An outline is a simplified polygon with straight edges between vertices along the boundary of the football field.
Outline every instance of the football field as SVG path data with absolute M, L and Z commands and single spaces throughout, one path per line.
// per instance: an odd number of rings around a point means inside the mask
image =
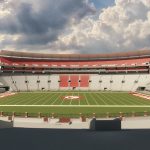
M 83 114 L 90 114 L 94 113 L 98 114 L 111 113 L 120 113 L 118 112 L 129 113 L 136 112 L 138 113 L 146 111 L 150 112 L 150 100 L 148 100 L 134 96 L 128 93 L 118 92 L 85 92 L 77 91 L 73 92 L 69 91 L 63 92 L 58 91 L 60 92 L 31 92 L 17 93 L 14 95 L 2 98 L 0 98 L 0 111 L 8 112 L 12 112 L 25 113 L 23 112 L 36 113 L 40 112 L 43 113 L 54 113 L 62 115 L 73 115 L 82 113 Z

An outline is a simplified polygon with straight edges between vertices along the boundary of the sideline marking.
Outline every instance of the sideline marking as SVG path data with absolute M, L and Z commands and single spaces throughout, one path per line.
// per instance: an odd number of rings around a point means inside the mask
M 145 108 L 143 107 L 148 108 L 150 108 L 150 105 L 0 105 L 0 107 L 128 107 L 131 108 L 129 107 L 133 108 L 131 107 L 143 108 L 141 107 Z

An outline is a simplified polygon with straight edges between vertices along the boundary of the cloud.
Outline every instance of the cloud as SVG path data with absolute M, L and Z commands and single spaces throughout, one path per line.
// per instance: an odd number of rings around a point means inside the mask
M 1 15 L 0 20 L 0 31 L 2 38 L 0 46 L 2 48 L 9 48 L 23 50 L 34 50 L 50 52 L 55 53 L 93 53 L 125 51 L 133 50 L 150 48 L 150 0 L 115 0 L 114 5 L 101 10 L 96 10 L 94 4 L 89 2 L 88 0 L 58 0 L 60 1 L 45 0 L 44 3 L 40 0 L 31 0 L 29 3 L 24 0 L 8 0 L 3 7 L 4 10 L 7 11 L 6 15 Z M 8 13 L 8 9 L 10 13 Z
M 59 40 L 52 44 L 52 47 L 55 47 L 57 49 L 70 49 L 76 51 L 74 52 L 89 53 L 114 52 L 115 51 L 125 51 L 143 49 L 150 48 L 150 29 L 149 31 L 150 25 L 150 0 L 116 0 L 115 5 L 107 8 L 99 12 L 99 16 L 96 18 L 91 18 L 87 17 L 82 19 L 78 25 L 71 27 L 71 33 L 59 36 Z
M 57 1 L 49 0 L 44 0 L 44 2 L 40 0 L 32 0 L 28 1 L 22 0 L 9 0 L 7 1 L 5 0 L 1 1 L 1 7 L 4 10 L 0 13 L 4 13 L 4 11 L 8 11 L 10 12 L 6 15 L 1 15 L 0 18 L 0 33 L 2 34 L 13 35 L 11 36 L 19 35 L 19 39 L 15 40 L 10 43 L 14 43 L 14 46 L 21 48 L 21 44 L 24 48 L 26 46 L 33 45 L 35 46 L 44 45 L 50 42 L 57 40 L 57 38 L 65 29 L 72 21 L 73 19 L 75 24 L 76 23 L 86 16 L 95 13 L 96 10 L 93 4 L 88 2 L 87 0 L 61 0 Z M 2 42 L 4 43 L 8 43 L 9 45 L 8 39 Z

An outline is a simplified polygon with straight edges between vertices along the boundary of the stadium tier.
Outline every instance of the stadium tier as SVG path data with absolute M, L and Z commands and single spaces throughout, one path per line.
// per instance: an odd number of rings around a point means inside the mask
M 122 91 L 135 91 L 139 89 L 142 90 L 146 89 L 149 90 L 150 88 L 150 51 L 148 50 L 128 52 L 128 53 L 97 54 L 48 54 L 44 54 L 23 52 L 19 52 L 0 50 L 0 63 L 1 69 L 0 78 L 1 86 L 12 91 L 38 91 L 61 90 L 89 90 Z

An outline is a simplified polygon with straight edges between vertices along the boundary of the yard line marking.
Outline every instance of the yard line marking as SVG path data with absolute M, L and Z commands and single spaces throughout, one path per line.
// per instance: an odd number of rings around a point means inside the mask
M 44 98 L 48 96 L 42 95 L 44 96 L 41 95 L 39 99 L 36 100 L 35 98 L 36 101 L 33 101 L 32 105 L 36 105 L 37 103 L 38 102 L 42 100 Z M 41 96 L 42 96 L 42 97 L 41 98 Z
M 134 99 L 130 99 L 130 101 L 126 95 L 126 97 L 123 95 L 121 95 L 120 98 L 121 99 L 123 100 L 121 102 L 126 105 L 128 103 L 130 103 L 130 105 L 135 105 L 135 101 L 132 100 Z M 137 103 L 141 104 L 143 103 L 140 103 L 136 101 Z M 123 101 L 124 101 L 124 102 L 123 103 Z M 127 102 L 127 103 L 126 104 L 126 102 Z
M 78 103 L 79 101 L 78 105 L 80 105 L 81 101 L 80 103 L 80 97 L 79 99 Z M 79 98 L 80 96 L 79 91 L 78 93 Z
M 70 104 L 71 106 L 71 104 L 74 105 L 76 105 L 71 103 L 74 103 L 80 100 L 80 99 L 79 95 L 77 92 L 73 92 L 72 95 L 73 96 L 78 96 L 79 98 L 77 99 L 71 99 Z
M 137 105 L 135 104 L 139 105 L 137 104 L 144 105 L 144 103 L 143 102 L 139 102 L 139 101 L 132 98 L 133 99 L 128 99 L 128 96 L 130 95 L 121 95 L 119 98 L 120 101 L 119 101 L 121 104 L 130 105 Z M 118 99 L 118 95 L 113 96 L 117 98 L 115 99 Z M 118 100 L 117 103 L 118 104 Z M 127 103 L 126 104 L 126 102 L 127 102 Z M 130 104 L 127 104 L 128 103 Z
M 113 103 L 112 105 L 116 105 L 116 103 L 114 103 L 114 101 L 111 101 L 107 96 L 106 97 L 104 93 L 101 94 L 101 93 L 97 95 L 99 95 L 103 97 L 102 100 L 104 102 L 104 104 L 109 105 L 105 100 L 108 100 L 109 102 Z M 105 98 L 103 99 L 103 98 Z M 104 99 L 106 99 L 104 100 Z
M 72 102 L 72 98 L 70 101 L 70 106 Z M 73 93 L 72 91 L 72 95 L 73 97 Z
M 59 99 L 62 95 L 62 93 L 56 93 L 56 97 L 53 98 L 55 99 L 51 99 L 51 102 L 50 100 L 47 104 L 43 104 L 46 105 L 50 105 L 58 100 L 58 97 Z M 50 104 L 48 104 L 48 103 L 49 103 Z
M 26 98 L 27 97 L 29 96 L 28 95 L 22 96 L 20 96 L 22 97 L 17 99 L 16 97 L 16 100 L 12 101 L 8 103 L 6 103 L 10 105 L 11 103 L 14 104 L 12 103 L 16 104 L 16 105 L 25 101 L 27 101 Z M 33 96 L 30 96 L 31 99 Z
M 63 99 L 60 104 L 60 106 L 61 104 L 62 106 L 65 99 L 65 95 Z M 67 94 L 65 93 L 67 96 L 68 94 L 67 92 Z
M 60 104 L 61 105 L 62 105 L 65 99 L 65 95 L 63 99 Z
M 88 105 L 90 105 L 87 98 L 85 92 L 84 95 L 86 101 Z
M 107 105 L 107 102 L 104 100 L 105 99 L 110 100 L 102 93 L 103 94 L 99 93 L 101 94 L 99 95 L 97 93 L 95 95 L 99 98 L 100 95 L 101 97 L 102 95 L 102 99 L 100 98 L 101 101 L 106 105 Z M 103 98 L 104 96 L 104 99 Z
M 43 97 L 42 93 L 41 95 L 36 97 L 32 100 L 27 102 L 26 104 L 31 103 L 33 103 L 30 105 L 34 104 L 35 100 L 36 101 L 41 97 Z
M 142 97 L 141 100 L 139 96 L 139 99 L 136 100 L 137 103 L 142 104 L 144 104 L 140 101 L 142 100 L 143 101 Z M 136 96 L 131 94 L 130 95 L 134 97 L 134 100 Z M 146 103 L 146 101 L 144 100 L 145 105 Z M 147 100 L 147 102 L 148 102 L 148 101 Z
M 90 97 L 93 99 L 96 104 L 96 105 L 100 105 L 98 103 L 92 94 L 90 92 Z
M 129 107 L 133 108 L 137 107 L 138 108 L 150 108 L 150 105 L 0 105 L 0 107 L 113 107 L 111 108 L 116 107 L 121 107 L 124 108 L 122 107 L 131 108 Z
M 103 100 L 105 99 L 101 98 L 101 96 L 96 93 L 94 93 L 97 98 L 101 100 L 100 101 L 104 103 L 106 105 L 108 104 Z M 99 103 L 97 101 L 98 104 L 99 106 Z M 94 100 L 98 101 L 96 99 Z M 93 95 L 93 97 L 94 97 L 94 96 Z
M 62 94 L 62 92 L 51 104 L 53 105 L 60 97 Z M 60 106 L 60 105 L 59 104 L 59 106 Z
M 46 104 L 48 102 L 52 101 L 52 98 L 56 96 L 56 93 L 53 93 L 55 94 L 51 96 L 50 94 L 49 97 L 50 95 L 50 99 L 47 99 L 45 102 L 44 100 L 44 104 L 43 102 L 42 105 Z
M 69 92 L 65 92 L 65 95 L 60 105 L 64 105 L 63 104 L 65 101 L 65 97 L 71 94 Z M 72 101 L 69 99 L 67 99 L 67 101 Z M 69 105 L 69 104 L 68 103 L 68 105 Z M 70 105 L 71 105 L 71 104 L 70 103 Z
M 36 95 L 33 94 L 31 95 L 30 96 L 30 97 L 28 95 L 27 96 L 28 96 L 27 98 L 26 100 L 26 96 L 24 97 L 20 100 L 19 98 L 17 102 L 16 100 L 17 103 L 14 104 L 17 105 L 20 103 L 25 103 L 27 105 L 30 101 L 31 103 L 34 99 L 35 101 L 34 96 Z M 28 97 L 31 98 L 29 100 Z M 28 103 L 26 103 L 27 101 Z
M 119 102 L 118 99 L 118 94 L 117 96 L 115 95 L 111 96 L 113 95 L 108 95 L 107 97 L 111 99 L 111 103 L 112 102 L 116 105 L 128 105 L 122 101 L 124 100 L 121 95 L 119 98 Z M 112 96 L 112 98 L 109 97 Z
M 24 95 L 18 95 L 17 99 L 16 97 L 10 97 L 12 98 L 2 102 L 2 103 L 6 103 L 7 101 L 7 104 L 13 104 L 15 101 L 15 103 L 19 101 L 23 101 L 25 97 L 26 99 L 27 95 L 23 96 Z M 18 99 L 18 97 L 19 97 L 19 98 Z
M 56 95 L 56 93 L 52 94 L 48 94 L 45 96 L 44 94 L 45 98 L 44 96 L 43 99 L 40 99 L 34 103 L 32 104 L 35 104 L 39 102 L 40 101 L 45 101 L 41 104 L 45 104 L 45 102 L 46 102 L 50 100 L 52 100 L 50 99 Z M 49 95 L 51 97 L 48 99 Z

